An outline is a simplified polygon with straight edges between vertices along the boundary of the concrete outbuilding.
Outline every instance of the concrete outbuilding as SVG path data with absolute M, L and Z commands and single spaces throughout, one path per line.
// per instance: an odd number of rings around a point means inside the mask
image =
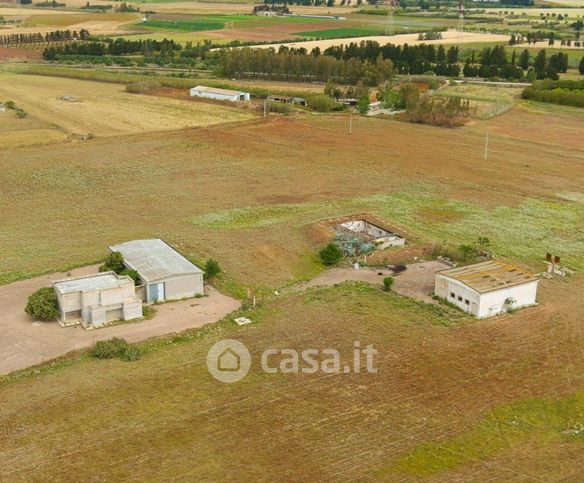
M 437 272 L 435 280 L 435 295 L 455 305 L 464 311 L 479 318 L 488 317 L 536 304 L 537 289 L 539 280 L 537 276 L 515 265 L 503 261 L 492 260 L 462 267 L 453 268 Z
M 122 253 L 125 265 L 138 273 L 142 284 L 144 301 L 150 303 L 188 298 L 204 294 L 203 271 L 192 263 L 172 247 L 160 239 L 148 239 L 131 241 L 109 247 L 110 251 Z
M 86 329 L 97 328 L 117 320 L 130 320 L 142 317 L 142 303 L 135 297 L 135 283 L 130 277 L 118 275 L 113 272 L 104 272 L 93 275 L 57 281 L 53 283 L 55 294 L 59 305 L 61 326 L 68 326 L 82 324 Z
M 246 92 L 231 90 L 202 86 L 197 86 L 190 89 L 190 96 L 224 101 L 237 102 L 245 102 L 250 101 L 251 98 L 250 93 Z

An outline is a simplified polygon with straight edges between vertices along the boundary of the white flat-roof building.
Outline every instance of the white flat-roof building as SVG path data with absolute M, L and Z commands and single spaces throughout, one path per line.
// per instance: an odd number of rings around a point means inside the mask
M 142 317 L 142 303 L 135 296 L 135 283 L 130 277 L 118 275 L 112 271 L 82 277 L 66 279 L 54 282 L 53 286 L 60 310 L 60 317 L 61 325 L 65 326 L 81 324 L 87 329 L 99 327 L 116 320 L 130 320 Z
M 501 261 L 492 260 L 471 265 L 444 270 L 437 273 L 435 279 L 435 295 L 450 302 L 465 311 L 479 318 L 487 317 L 503 313 L 509 310 L 516 309 L 536 304 L 537 289 L 539 280 L 537 276 L 515 265 Z
M 234 102 L 245 102 L 250 101 L 251 97 L 249 92 L 244 92 L 203 86 L 197 86 L 190 89 L 190 96 L 195 97 L 207 98 L 211 99 Z
M 203 271 L 162 240 L 157 239 L 131 241 L 109 247 L 110 251 L 122 253 L 125 265 L 137 272 L 145 289 L 145 302 L 150 303 L 159 302 L 167 300 L 178 300 L 204 294 Z

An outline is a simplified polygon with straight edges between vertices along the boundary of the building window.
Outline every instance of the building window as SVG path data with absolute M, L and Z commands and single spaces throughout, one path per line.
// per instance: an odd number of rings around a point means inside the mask
M 458 296 L 458 301 L 462 302 L 463 299 L 462 296 Z
M 450 297 L 454 299 L 455 298 L 456 298 L 455 294 L 456 293 L 452 292 L 450 293 Z
M 470 305 L 470 303 L 468 299 L 465 299 L 465 303 L 466 305 Z

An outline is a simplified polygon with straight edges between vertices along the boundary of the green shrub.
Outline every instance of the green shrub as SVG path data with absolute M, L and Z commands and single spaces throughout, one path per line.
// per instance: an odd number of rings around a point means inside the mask
M 113 271 L 118 274 L 120 274 L 126 270 L 124 263 L 124 259 L 122 253 L 118 252 L 113 252 L 108 255 L 105 262 L 99 269 L 100 272 Z
M 388 276 L 383 279 L 384 290 L 388 292 L 392 290 L 391 289 L 393 285 L 395 280 L 394 277 Z
M 340 262 L 343 257 L 343 253 L 341 248 L 335 243 L 330 243 L 319 252 L 319 256 L 323 264 L 327 266 L 331 266 L 335 265 Z
M 125 269 L 119 273 L 121 274 L 119 275 L 126 275 L 133 279 L 135 284 L 136 285 L 140 285 L 141 282 L 140 277 L 137 271 L 132 269 Z
M 53 288 L 47 287 L 38 290 L 29 297 L 28 302 L 25 308 L 25 312 L 32 317 L 38 320 L 55 320 L 60 314 L 57 301 Z
M 16 105 L 15 105 L 14 101 L 9 100 L 4 103 L 6 108 L 7 109 L 14 110 L 16 109 Z
M 313 110 L 319 112 L 329 112 L 340 109 L 341 105 L 335 101 L 335 100 L 324 94 L 320 94 L 316 95 L 310 96 L 307 100 L 308 107 Z
M 130 346 L 126 347 L 120 355 L 121 359 L 127 362 L 132 362 L 136 361 L 140 359 L 142 355 L 140 348 L 134 345 L 128 345 Z
M 90 352 L 91 356 L 96 358 L 103 359 L 110 359 L 116 357 L 123 357 L 125 353 L 130 346 L 124 339 L 115 337 L 108 340 L 100 341 L 96 342 L 92 348 Z
M 208 259 L 205 265 L 205 274 L 206 278 L 210 279 L 215 277 L 221 273 L 221 269 L 219 264 L 216 260 L 212 259 Z

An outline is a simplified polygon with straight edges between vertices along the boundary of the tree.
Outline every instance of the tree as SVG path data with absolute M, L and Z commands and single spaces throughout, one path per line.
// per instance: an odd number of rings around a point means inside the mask
M 104 264 L 98 268 L 100 272 L 112 271 L 120 275 L 126 268 L 124 264 L 124 260 L 123 256 L 121 252 L 113 252 L 108 255 Z
M 212 259 L 208 259 L 206 262 L 205 267 L 205 275 L 207 279 L 210 279 L 215 277 L 221 273 L 221 269 L 219 264 L 216 260 Z
M 32 317 L 38 320 L 53 320 L 57 318 L 60 313 L 56 296 L 52 287 L 46 287 L 38 290 L 29 297 L 28 302 L 25 308 L 25 312 Z
M 390 277 L 385 277 L 383 280 L 384 290 L 388 292 L 390 291 L 394 283 L 394 277 L 388 276 Z
M 340 262 L 343 257 L 343 253 L 340 247 L 336 243 L 331 242 L 327 246 L 320 250 L 319 256 L 323 264 L 327 266 L 331 266 L 335 265 Z
M 370 102 L 369 97 L 368 95 L 364 95 L 359 98 L 359 99 L 357 103 L 357 108 L 358 112 L 362 115 L 366 115 L 368 113 L 369 109 Z
M 546 52 L 544 48 L 538 52 L 533 66 L 537 79 L 544 79 L 546 74 L 546 69 L 547 63 Z
M 582 57 L 582 58 L 579 65 L 579 73 L 583 75 L 584 75 L 584 57 Z
M 519 65 L 523 70 L 527 70 L 529 67 L 530 55 L 528 50 L 524 49 L 520 55 L 519 61 Z

